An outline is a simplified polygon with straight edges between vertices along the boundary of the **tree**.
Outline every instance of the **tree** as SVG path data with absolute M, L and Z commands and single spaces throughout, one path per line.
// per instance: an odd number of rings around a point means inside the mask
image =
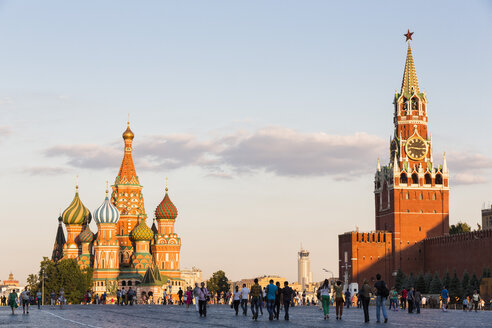
M 480 284 L 478 279 L 475 273 L 474 272 L 470 281 L 470 288 L 473 290 L 479 290 L 479 288 Z
M 410 273 L 409 277 L 408 275 L 403 286 L 404 288 L 408 290 L 412 287 L 415 287 L 415 278 L 413 274 L 414 273 Z
M 39 280 L 37 275 L 35 274 L 29 274 L 27 280 L 27 285 L 29 292 L 30 290 L 31 295 L 36 295 L 37 292 L 39 288 Z
M 465 271 L 463 274 L 462 281 L 461 280 L 462 293 L 463 297 L 471 296 L 473 291 L 470 284 L 470 277 L 468 273 L 468 272 Z
M 406 278 L 405 274 L 403 273 L 401 269 L 398 269 L 397 274 L 395 280 L 395 288 L 399 293 L 403 288 L 403 286 L 405 282 Z
M 439 276 L 437 272 L 436 272 L 430 284 L 429 293 L 434 294 L 440 294 L 440 293 L 442 289 L 442 284 Z
M 426 293 L 426 285 L 424 277 L 422 273 L 420 273 L 417 278 L 415 284 L 415 289 L 421 292 L 422 293 Z
M 457 275 L 456 270 L 454 270 L 453 277 L 451 280 L 449 287 L 449 292 L 450 302 L 452 303 L 456 303 L 461 299 L 462 295 L 461 283 Z
M 460 221 L 455 225 L 451 225 L 449 231 L 449 233 L 450 235 L 455 234 L 467 232 L 469 232 L 471 231 L 471 227 L 466 223 Z
M 43 279 L 43 272 L 45 279 L 45 299 L 49 299 L 49 294 L 53 291 L 58 294 L 62 287 L 64 290 L 66 299 L 70 303 L 76 304 L 82 301 L 84 293 L 92 288 L 92 280 L 93 270 L 92 268 L 81 270 L 75 259 L 67 259 L 59 261 L 55 263 L 45 256 L 40 264 L 39 278 Z
M 230 290 L 230 285 L 224 271 L 220 270 L 214 273 L 213 273 L 212 277 L 207 281 L 207 287 L 210 291 L 215 293 L 220 292 L 226 292 Z
M 443 277 L 442 282 L 442 286 L 446 287 L 448 290 L 451 282 L 451 278 L 450 275 L 448 271 L 446 271 Z
M 425 283 L 425 289 L 424 293 L 430 293 L 430 288 L 433 277 L 434 276 L 430 273 L 426 273 L 424 277 Z

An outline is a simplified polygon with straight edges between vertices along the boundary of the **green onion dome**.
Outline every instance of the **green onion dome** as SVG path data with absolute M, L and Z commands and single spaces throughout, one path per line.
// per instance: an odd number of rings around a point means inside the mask
M 149 241 L 153 238 L 154 234 L 154 233 L 147 225 L 145 221 L 145 219 L 142 219 L 138 225 L 134 228 L 131 234 L 132 237 L 134 241 Z
M 173 203 L 168 195 L 168 189 L 166 186 L 165 192 L 166 190 L 165 196 L 161 203 L 160 203 L 156 209 L 155 213 L 157 220 L 166 220 L 172 219 L 172 220 L 176 219 L 176 218 L 178 214 L 176 206 Z
M 80 225 L 86 223 L 90 213 L 88 209 L 84 206 L 79 197 L 78 190 L 78 185 L 76 191 L 74 198 L 69 206 L 64 211 L 62 215 L 63 221 L 65 224 Z
M 89 243 L 93 241 L 94 237 L 94 235 L 90 229 L 89 225 L 86 225 L 85 229 L 79 234 L 77 238 L 80 243 Z

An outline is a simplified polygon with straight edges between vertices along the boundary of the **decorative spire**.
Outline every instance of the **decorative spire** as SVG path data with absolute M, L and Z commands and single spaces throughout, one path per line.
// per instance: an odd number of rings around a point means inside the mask
M 414 33 L 409 31 L 405 36 L 407 37 L 408 45 L 407 55 L 406 60 L 404 73 L 403 78 L 401 93 L 403 95 L 408 99 L 410 98 L 413 93 L 419 93 L 419 89 L 417 77 L 413 58 L 410 45 L 411 35 Z
M 55 240 L 53 248 L 52 257 L 52 259 L 55 263 L 63 258 L 63 246 L 65 245 L 66 241 L 62 225 L 62 218 L 61 213 L 58 219 L 59 223 Z
M 377 163 L 377 171 L 380 172 L 381 170 L 380 159 L 378 156 Z
M 124 142 L 125 146 L 124 151 L 125 149 L 124 155 L 117 178 L 115 184 L 139 184 L 138 179 L 134 165 L 132 155 L 132 142 L 134 135 L 131 130 L 128 121 L 128 126 L 123 135 Z
M 393 169 L 394 175 L 395 177 L 398 173 L 399 175 L 399 169 L 397 157 L 397 156 L 395 151 L 393 163 Z

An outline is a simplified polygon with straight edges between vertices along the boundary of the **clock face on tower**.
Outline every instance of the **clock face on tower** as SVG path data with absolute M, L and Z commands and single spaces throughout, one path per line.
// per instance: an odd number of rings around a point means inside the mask
M 427 144 L 424 139 L 417 137 L 415 137 L 410 139 L 406 142 L 405 149 L 406 153 L 411 159 L 416 160 L 421 160 L 426 157 L 427 151 Z

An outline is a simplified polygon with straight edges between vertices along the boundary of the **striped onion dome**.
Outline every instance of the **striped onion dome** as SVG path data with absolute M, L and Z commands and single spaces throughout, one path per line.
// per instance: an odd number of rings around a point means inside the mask
M 168 190 L 167 186 L 165 190 L 166 192 L 165 197 L 156 209 L 155 213 L 157 220 L 174 219 L 172 220 L 176 219 L 176 218 L 178 214 L 176 206 L 173 203 L 168 195 Z
M 88 217 L 90 213 L 88 209 L 84 206 L 79 197 L 78 190 L 78 185 L 76 191 L 74 198 L 69 206 L 64 211 L 62 214 L 63 221 L 65 224 L 80 225 L 84 223 Z
M 134 241 L 149 241 L 153 238 L 154 234 L 154 233 L 147 225 L 145 221 L 145 219 L 142 219 L 138 225 L 134 228 L 131 234 L 132 237 Z
M 117 223 L 120 217 L 120 214 L 116 207 L 110 202 L 108 195 L 108 190 L 106 190 L 106 196 L 104 201 L 101 206 L 94 211 L 94 219 L 97 224 L 102 223 Z
M 86 225 L 84 230 L 79 234 L 77 238 L 80 243 L 89 243 L 93 241 L 94 237 L 94 235 L 90 229 L 89 225 Z

